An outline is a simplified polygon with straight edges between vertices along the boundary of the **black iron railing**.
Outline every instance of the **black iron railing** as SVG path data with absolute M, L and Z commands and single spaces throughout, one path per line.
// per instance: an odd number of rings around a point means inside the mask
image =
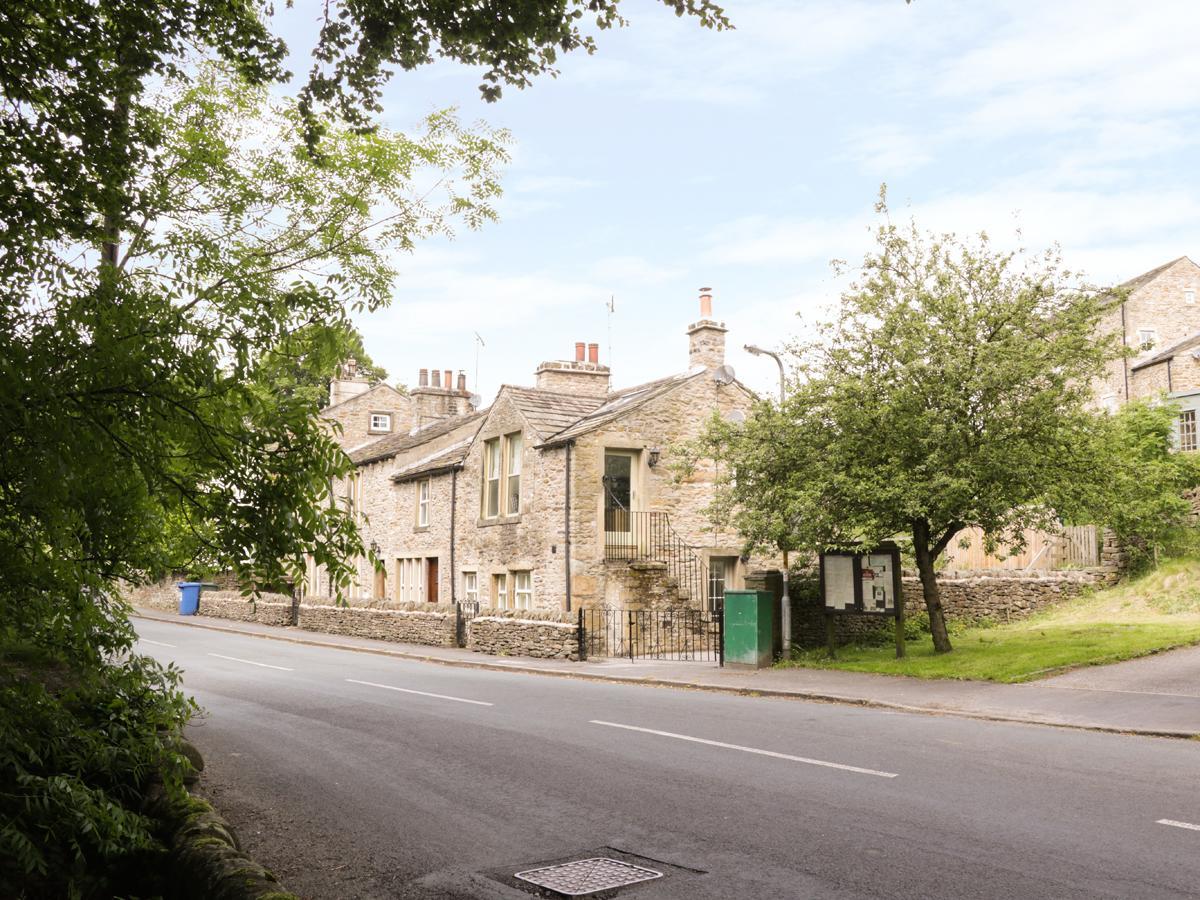
M 723 665 L 723 612 L 692 608 L 644 609 L 586 608 L 580 610 L 581 638 L 584 658 L 599 657 L 651 658 L 655 659 L 715 661 Z
M 668 514 L 663 512 L 633 511 L 625 508 L 606 486 L 605 525 L 605 560 L 633 562 L 642 561 L 663 564 L 667 578 L 673 581 L 681 597 L 697 607 L 707 606 L 708 570 L 698 550 L 679 537 L 671 525 Z

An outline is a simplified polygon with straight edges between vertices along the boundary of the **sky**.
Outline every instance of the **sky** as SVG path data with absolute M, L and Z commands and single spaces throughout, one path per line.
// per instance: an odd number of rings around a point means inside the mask
M 497 223 L 420 244 L 397 262 L 400 273 L 391 307 L 357 317 L 367 350 L 395 382 L 415 384 L 419 368 L 466 370 L 472 388 L 488 402 L 502 383 L 531 385 L 539 361 L 572 357 L 575 341 L 596 342 L 618 388 L 687 369 L 686 325 L 698 318 L 698 288 L 713 288 L 715 317 L 729 326 L 727 360 L 747 385 L 764 392 L 778 389 L 775 363 L 743 352 L 746 342 L 778 349 L 827 316 L 870 245 L 876 196 L 886 182 L 892 213 L 938 231 L 987 232 L 999 243 L 1038 249 L 1059 242 L 1066 265 L 1099 284 L 1120 282 L 1183 254 L 1200 260 L 1200 50 L 1200 3 L 1195 0 L 914 0 L 729 0 L 724 5 L 737 30 L 712 32 L 650 0 L 624 0 L 628 28 L 598 33 L 598 53 L 561 58 L 561 73 L 488 104 L 479 99 L 480 71 L 449 62 L 394 76 L 384 91 L 382 121 L 390 128 L 412 132 L 427 113 L 453 106 L 462 118 L 512 130 L 514 141 Z M 277 23 L 298 55 L 292 69 L 302 74 L 319 4 L 298 0 Z M 849 276 L 834 277 L 831 259 L 850 261 Z

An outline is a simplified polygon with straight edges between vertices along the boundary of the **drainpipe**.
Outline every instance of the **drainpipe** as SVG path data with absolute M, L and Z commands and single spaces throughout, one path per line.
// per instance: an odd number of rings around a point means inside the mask
M 1129 361 L 1127 356 L 1122 356 L 1122 363 L 1124 379 L 1124 402 L 1129 403 Z M 1121 307 L 1122 337 L 1122 345 L 1124 349 L 1128 346 L 1127 335 L 1126 310 L 1126 302 L 1122 300 Z
M 450 544 L 449 558 L 450 564 L 450 576 L 451 588 L 450 593 L 451 604 L 456 604 L 457 600 L 456 595 L 457 577 L 455 563 L 456 529 L 456 506 L 457 484 L 457 469 L 451 469 L 452 478 L 451 501 Z
M 574 441 L 569 441 L 564 445 L 565 459 L 564 512 L 564 554 L 565 576 L 565 609 L 569 612 L 572 608 L 571 567 L 571 537 L 570 533 L 571 513 L 571 451 Z

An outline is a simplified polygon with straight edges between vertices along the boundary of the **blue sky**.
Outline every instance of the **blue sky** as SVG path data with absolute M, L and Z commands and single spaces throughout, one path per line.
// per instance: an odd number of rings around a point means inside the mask
M 424 244 L 399 262 L 402 272 L 392 307 L 358 319 L 369 352 L 398 381 L 413 384 L 419 367 L 465 369 L 473 381 L 475 330 L 485 338 L 477 390 L 489 400 L 501 383 L 531 384 L 538 361 L 570 357 L 575 340 L 598 342 L 619 387 L 686 368 L 685 326 L 697 317 L 697 288 L 712 286 L 716 316 L 730 326 L 728 360 L 748 385 L 769 392 L 778 381 L 773 362 L 744 354 L 743 343 L 779 346 L 824 314 L 845 284 L 832 276 L 829 259 L 862 260 L 880 182 L 887 181 L 893 214 L 911 211 L 925 227 L 963 232 L 985 229 L 996 238 L 1036 248 L 1060 241 L 1067 264 L 1098 282 L 1123 280 L 1182 254 L 1200 257 L 1200 46 L 1200 4 L 1193 0 L 1007 0 L 915 0 L 730 0 L 725 5 L 738 30 L 712 33 L 648 0 L 626 0 L 627 29 L 600 33 L 598 54 L 565 58 L 559 75 L 487 105 L 478 99 L 479 71 L 447 63 L 392 78 L 383 98 L 386 125 L 410 131 L 425 113 L 453 104 L 464 118 L 511 129 L 516 141 L 495 226 Z M 318 6 L 299 0 L 279 23 L 297 51 Z M 610 356 L 606 304 L 615 297 Z

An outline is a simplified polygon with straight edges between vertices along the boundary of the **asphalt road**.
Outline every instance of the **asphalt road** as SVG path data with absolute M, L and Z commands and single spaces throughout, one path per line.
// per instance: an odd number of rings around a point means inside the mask
M 440 666 L 138 620 L 142 651 L 184 668 L 186 686 L 207 712 L 190 730 L 207 761 L 207 789 L 255 855 L 295 891 L 310 898 L 408 897 L 526 897 L 511 875 L 547 862 L 606 855 L 664 872 L 663 877 L 618 892 L 621 898 L 1132 898 L 1200 896 L 1200 742 L 1130 737 L 772 699 L 760 699 Z

